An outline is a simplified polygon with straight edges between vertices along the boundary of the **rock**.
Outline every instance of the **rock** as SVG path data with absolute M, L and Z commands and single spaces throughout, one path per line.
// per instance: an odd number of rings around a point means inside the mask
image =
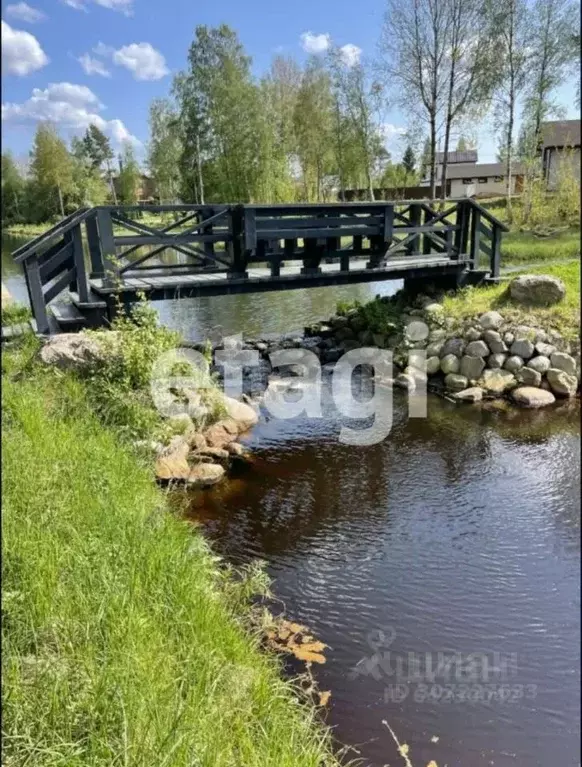
M 443 341 L 435 341 L 428 344 L 426 348 L 426 353 L 428 358 L 435 356 L 440 357 L 440 353 L 442 349 L 443 345 Z
M 482 334 L 480 329 L 475 328 L 471 327 L 465 332 L 464 336 L 467 341 L 472 342 L 478 341 L 480 339 Z M 466 349 L 466 353 L 468 353 Z
M 481 381 L 483 388 L 494 394 L 501 394 L 516 387 L 517 382 L 514 376 L 510 371 L 501 369 L 488 369 L 484 371 Z
M 180 437 L 175 437 L 170 443 L 158 456 L 155 462 L 155 473 L 157 478 L 163 480 L 187 480 L 190 473 L 190 467 L 187 460 L 190 450 L 190 446 L 187 441 Z
M 460 364 L 460 374 L 470 380 L 475 380 L 479 378 L 485 367 L 485 361 L 480 357 L 466 355 L 462 357 Z M 473 342 L 476 343 L 483 343 L 481 342 Z
M 532 370 L 536 371 L 542 375 L 545 374 L 551 365 L 550 360 L 547 356 L 540 355 L 530 359 L 526 364 L 526 367 L 531 368 Z
M 539 408 L 555 403 L 555 397 L 551 392 L 538 388 L 527 386 L 523 386 L 513 390 L 511 396 L 515 403 L 522 407 L 531 408 Z
M 456 355 L 452 354 L 447 354 L 441 358 L 440 363 L 440 369 L 445 375 L 450 374 L 455 374 L 459 372 L 460 366 L 460 360 Z
M 496 353 L 491 355 L 487 359 L 487 366 L 492 369 L 502 368 L 507 358 L 507 354 Z
M 494 330 L 485 330 L 482 335 L 483 339 L 487 344 L 493 354 L 502 354 L 507 352 L 508 350 L 507 346 L 498 332 Z
M 470 402 L 472 403 L 481 401 L 483 397 L 484 390 L 480 387 L 473 387 L 454 393 L 453 398 L 459 401 Z
M 349 325 L 356 334 L 366 328 L 366 321 L 363 317 L 359 315 L 354 315 L 356 316 L 351 317 Z
M 436 319 L 441 318 L 444 314 L 444 309 L 442 305 L 436 302 L 432 302 L 425 305 L 423 311 L 425 316 L 429 319 Z
M 574 358 L 567 354 L 562 352 L 555 352 L 550 356 L 551 367 L 561 370 L 571 376 L 576 376 L 576 362 Z
M 106 351 L 96 338 L 88 336 L 82 333 L 62 333 L 49 338 L 40 351 L 40 357 L 43 363 L 53 366 L 61 370 L 74 370 L 81 371 L 102 360 L 106 355 Z M 110 330 L 106 335 L 113 339 L 115 334 Z
M 416 383 L 414 377 L 405 373 L 401 373 L 396 376 L 394 381 L 395 385 L 399 387 L 407 390 L 413 393 L 416 387 Z
M 192 457 L 195 459 L 199 457 L 204 458 L 208 458 L 215 463 L 228 464 L 230 452 L 227 449 L 214 447 L 206 447 L 195 452 Z
M 364 346 L 369 346 L 373 345 L 373 333 L 369 330 L 362 330 L 358 335 L 358 339 L 360 343 Z
M 445 341 L 447 334 L 446 330 L 439 328 L 435 328 L 430 331 L 428 338 L 430 342 Z
M 511 355 L 515 355 L 520 357 L 526 360 L 533 356 L 534 350 L 534 344 L 529 339 L 523 338 L 519 338 L 514 341 L 510 348 Z
M 468 379 L 464 376 L 452 373 L 445 376 L 444 383 L 446 388 L 450 391 L 455 392 L 459 392 L 466 389 L 468 385 Z
M 346 327 L 348 325 L 349 321 L 348 317 L 342 316 L 335 316 L 331 318 L 330 323 L 331 327 L 335 330 Z
M 575 396 L 578 386 L 578 381 L 576 376 L 572 376 L 560 369 L 555 368 L 551 368 L 547 371 L 546 376 L 547 380 L 551 388 L 552 392 L 561 396 L 571 397 Z
M 222 419 L 204 431 L 203 435 L 208 446 L 222 448 L 234 440 L 239 435 L 239 430 L 237 422 L 232 419 Z
M 547 275 L 522 275 L 513 279 L 509 286 L 509 292 L 511 299 L 515 302 L 526 305 L 537 306 L 550 306 L 556 304 L 564 298 L 566 291 L 565 285 L 560 279 Z
M 225 470 L 223 466 L 213 463 L 199 463 L 191 469 L 187 478 L 188 484 L 194 487 L 202 488 L 211 486 L 216 484 L 225 476 Z
M 434 375 L 440 371 L 441 367 L 441 359 L 437 356 L 431 356 L 427 357 L 426 364 L 426 371 L 428 375 Z
M 542 374 L 534 369 L 527 367 L 523 367 L 517 371 L 515 375 L 517 381 L 521 384 L 528 387 L 539 387 L 542 379 Z
M 183 435 L 186 440 L 192 449 L 197 450 L 204 449 L 207 445 L 206 440 L 202 433 L 198 432 L 195 428 L 190 429 Z
M 247 404 L 239 401 L 225 395 L 224 402 L 228 416 L 236 423 L 239 433 L 246 431 L 254 426 L 258 423 L 259 417 L 257 412 L 254 408 Z
M 556 351 L 556 347 L 554 345 L 543 342 L 538 342 L 535 346 L 535 351 L 540 355 L 544 356 L 549 357 Z
M 543 330 L 539 329 L 537 329 L 535 335 L 534 341 L 537 345 L 537 343 L 542 343 L 547 342 L 548 338 L 548 334 Z
M 488 356 L 490 352 L 488 345 L 482 340 L 472 341 L 473 342 L 468 343 L 465 349 L 465 355 L 472 357 L 479 358 L 483 358 Z
M 504 332 L 503 338 L 504 342 L 509 346 L 513 343 L 515 339 L 515 335 L 511 332 L 509 331 L 505 333 Z
M 375 333 L 372 335 L 372 339 L 373 345 L 379 348 L 384 348 L 386 343 L 386 339 L 384 335 L 380 333 Z
M 511 355 L 505 362 L 503 368 L 513 373 L 514 373 L 521 368 L 524 364 L 524 360 L 520 356 L 516 355 Z
M 421 369 L 417 368 L 413 366 L 407 366 L 403 372 L 406 376 L 412 377 L 415 382 L 415 386 L 418 383 L 426 383 L 427 379 L 427 374 Z
M 355 338 L 354 331 L 350 327 L 346 326 L 337 330 L 335 333 L 335 338 L 339 341 L 351 340 Z
M 465 341 L 461 338 L 452 338 L 447 340 L 446 340 L 441 351 L 441 358 L 451 354 L 456 356 L 460 358 L 463 354 L 466 346 Z
M 495 311 L 488 311 L 479 317 L 479 322 L 482 328 L 486 330 L 496 330 L 503 324 L 504 320 L 501 314 Z

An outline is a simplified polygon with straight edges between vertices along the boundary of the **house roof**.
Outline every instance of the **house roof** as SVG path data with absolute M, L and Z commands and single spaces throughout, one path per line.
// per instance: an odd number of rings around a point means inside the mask
M 505 163 L 488 163 L 474 164 L 470 163 L 451 166 L 447 167 L 447 179 L 476 178 L 482 177 L 501 176 L 505 175 Z M 512 175 L 518 175 L 522 173 L 523 169 L 521 163 L 512 163 Z
M 580 146 L 581 142 L 581 120 L 563 120 L 561 121 L 550 121 L 541 123 L 542 143 L 542 147 L 555 147 Z
M 476 163 L 478 159 L 478 154 L 476 150 L 469 150 L 465 151 L 451 151 L 447 153 L 447 164 L 472 163 Z M 444 152 L 436 152 L 436 164 L 443 164 L 445 154 Z

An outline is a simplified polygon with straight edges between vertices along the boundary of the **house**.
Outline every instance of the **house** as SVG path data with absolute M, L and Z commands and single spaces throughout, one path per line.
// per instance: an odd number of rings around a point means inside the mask
M 449 169 L 454 166 L 459 165 L 475 164 L 478 160 L 478 154 L 476 150 L 468 150 L 466 151 L 452 151 L 447 153 L 447 178 L 450 178 L 449 173 Z M 442 169 L 445 153 L 443 152 L 436 152 L 436 175 L 437 183 L 441 183 Z M 426 186 L 430 184 L 430 167 L 423 168 L 423 178 L 420 184 L 422 186 Z
M 541 149 L 543 169 L 549 190 L 556 190 L 558 176 L 563 163 L 568 163 L 576 178 L 580 180 L 581 124 L 580 120 L 564 120 L 560 121 L 549 121 L 541 124 Z
M 506 194 L 505 163 L 499 163 L 463 164 L 453 165 L 447 169 L 447 179 L 451 184 L 451 197 L 494 196 Z M 523 169 L 520 163 L 512 163 L 512 175 L 511 190 L 512 194 L 521 193 L 523 182 Z
M 157 195 L 154 180 L 149 176 L 142 173 L 140 176 L 137 193 L 138 202 L 152 201 L 157 199 Z M 119 176 L 115 175 L 112 180 L 117 195 L 119 193 Z

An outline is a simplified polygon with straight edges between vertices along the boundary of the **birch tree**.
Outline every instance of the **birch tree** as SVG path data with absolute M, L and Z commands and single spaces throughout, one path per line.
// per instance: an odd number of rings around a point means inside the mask
M 156 99 L 151 103 L 149 112 L 150 138 L 147 161 L 149 169 L 155 182 L 160 201 L 173 202 L 177 198 L 180 179 L 179 166 L 182 149 L 182 145 L 179 130 L 178 116 L 171 103 L 168 99 Z

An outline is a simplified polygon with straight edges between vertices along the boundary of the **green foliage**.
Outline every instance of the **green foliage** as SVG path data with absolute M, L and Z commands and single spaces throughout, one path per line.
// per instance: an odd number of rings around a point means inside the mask
M 179 166 L 182 147 L 178 117 L 169 100 L 165 99 L 154 99 L 150 106 L 149 120 L 150 126 L 150 142 L 148 148 L 148 165 L 156 186 L 160 201 L 169 203 L 176 200 L 180 181 Z
M 1 310 L 1 322 L 2 326 L 7 326 L 21 324 L 31 319 L 32 315 L 30 308 L 17 302 L 10 302 L 12 303 L 3 302 Z
M 171 767 L 194 765 L 265 767 L 322 767 L 334 765 L 328 733 L 316 721 L 312 707 L 299 704 L 290 684 L 281 680 L 278 661 L 260 652 L 258 636 L 247 630 L 249 593 L 265 583 L 257 569 L 241 574 L 219 568 L 200 531 L 169 511 L 164 494 L 153 484 L 150 468 L 141 465 L 134 451 L 118 442 L 116 435 L 96 418 L 85 392 L 89 386 L 70 375 L 35 368 L 22 377 L 11 358 L 6 364 L 2 390 L 2 577 L 3 760 L 8 764 L 53 767 L 165 765 Z M 34 490 L 24 481 L 23 477 L 34 478 Z
M 118 194 L 119 202 L 123 204 L 134 204 L 138 202 L 140 179 L 141 174 L 139 166 L 137 162 L 133 148 L 130 141 L 124 142 L 122 153 L 120 159 L 120 170 L 118 178 Z
M 108 163 L 113 159 L 114 155 L 109 139 L 105 135 L 95 124 L 90 124 L 87 129 L 82 140 L 82 144 L 86 155 L 95 171 L 101 169 L 104 164 Z
M 35 202 L 42 214 L 41 221 L 57 213 L 65 215 L 64 198 L 74 190 L 73 169 L 73 163 L 66 146 L 51 124 L 40 123 L 35 134 L 31 158 L 30 171 L 34 192 Z
M 1 180 L 1 214 L 3 224 L 17 223 L 23 221 L 25 213 L 25 203 L 26 183 L 15 162 L 10 152 L 2 153 Z
M 416 160 L 414 152 L 412 147 L 409 144 L 406 148 L 402 158 L 402 164 L 405 170 L 409 174 L 415 174 L 415 166 Z

